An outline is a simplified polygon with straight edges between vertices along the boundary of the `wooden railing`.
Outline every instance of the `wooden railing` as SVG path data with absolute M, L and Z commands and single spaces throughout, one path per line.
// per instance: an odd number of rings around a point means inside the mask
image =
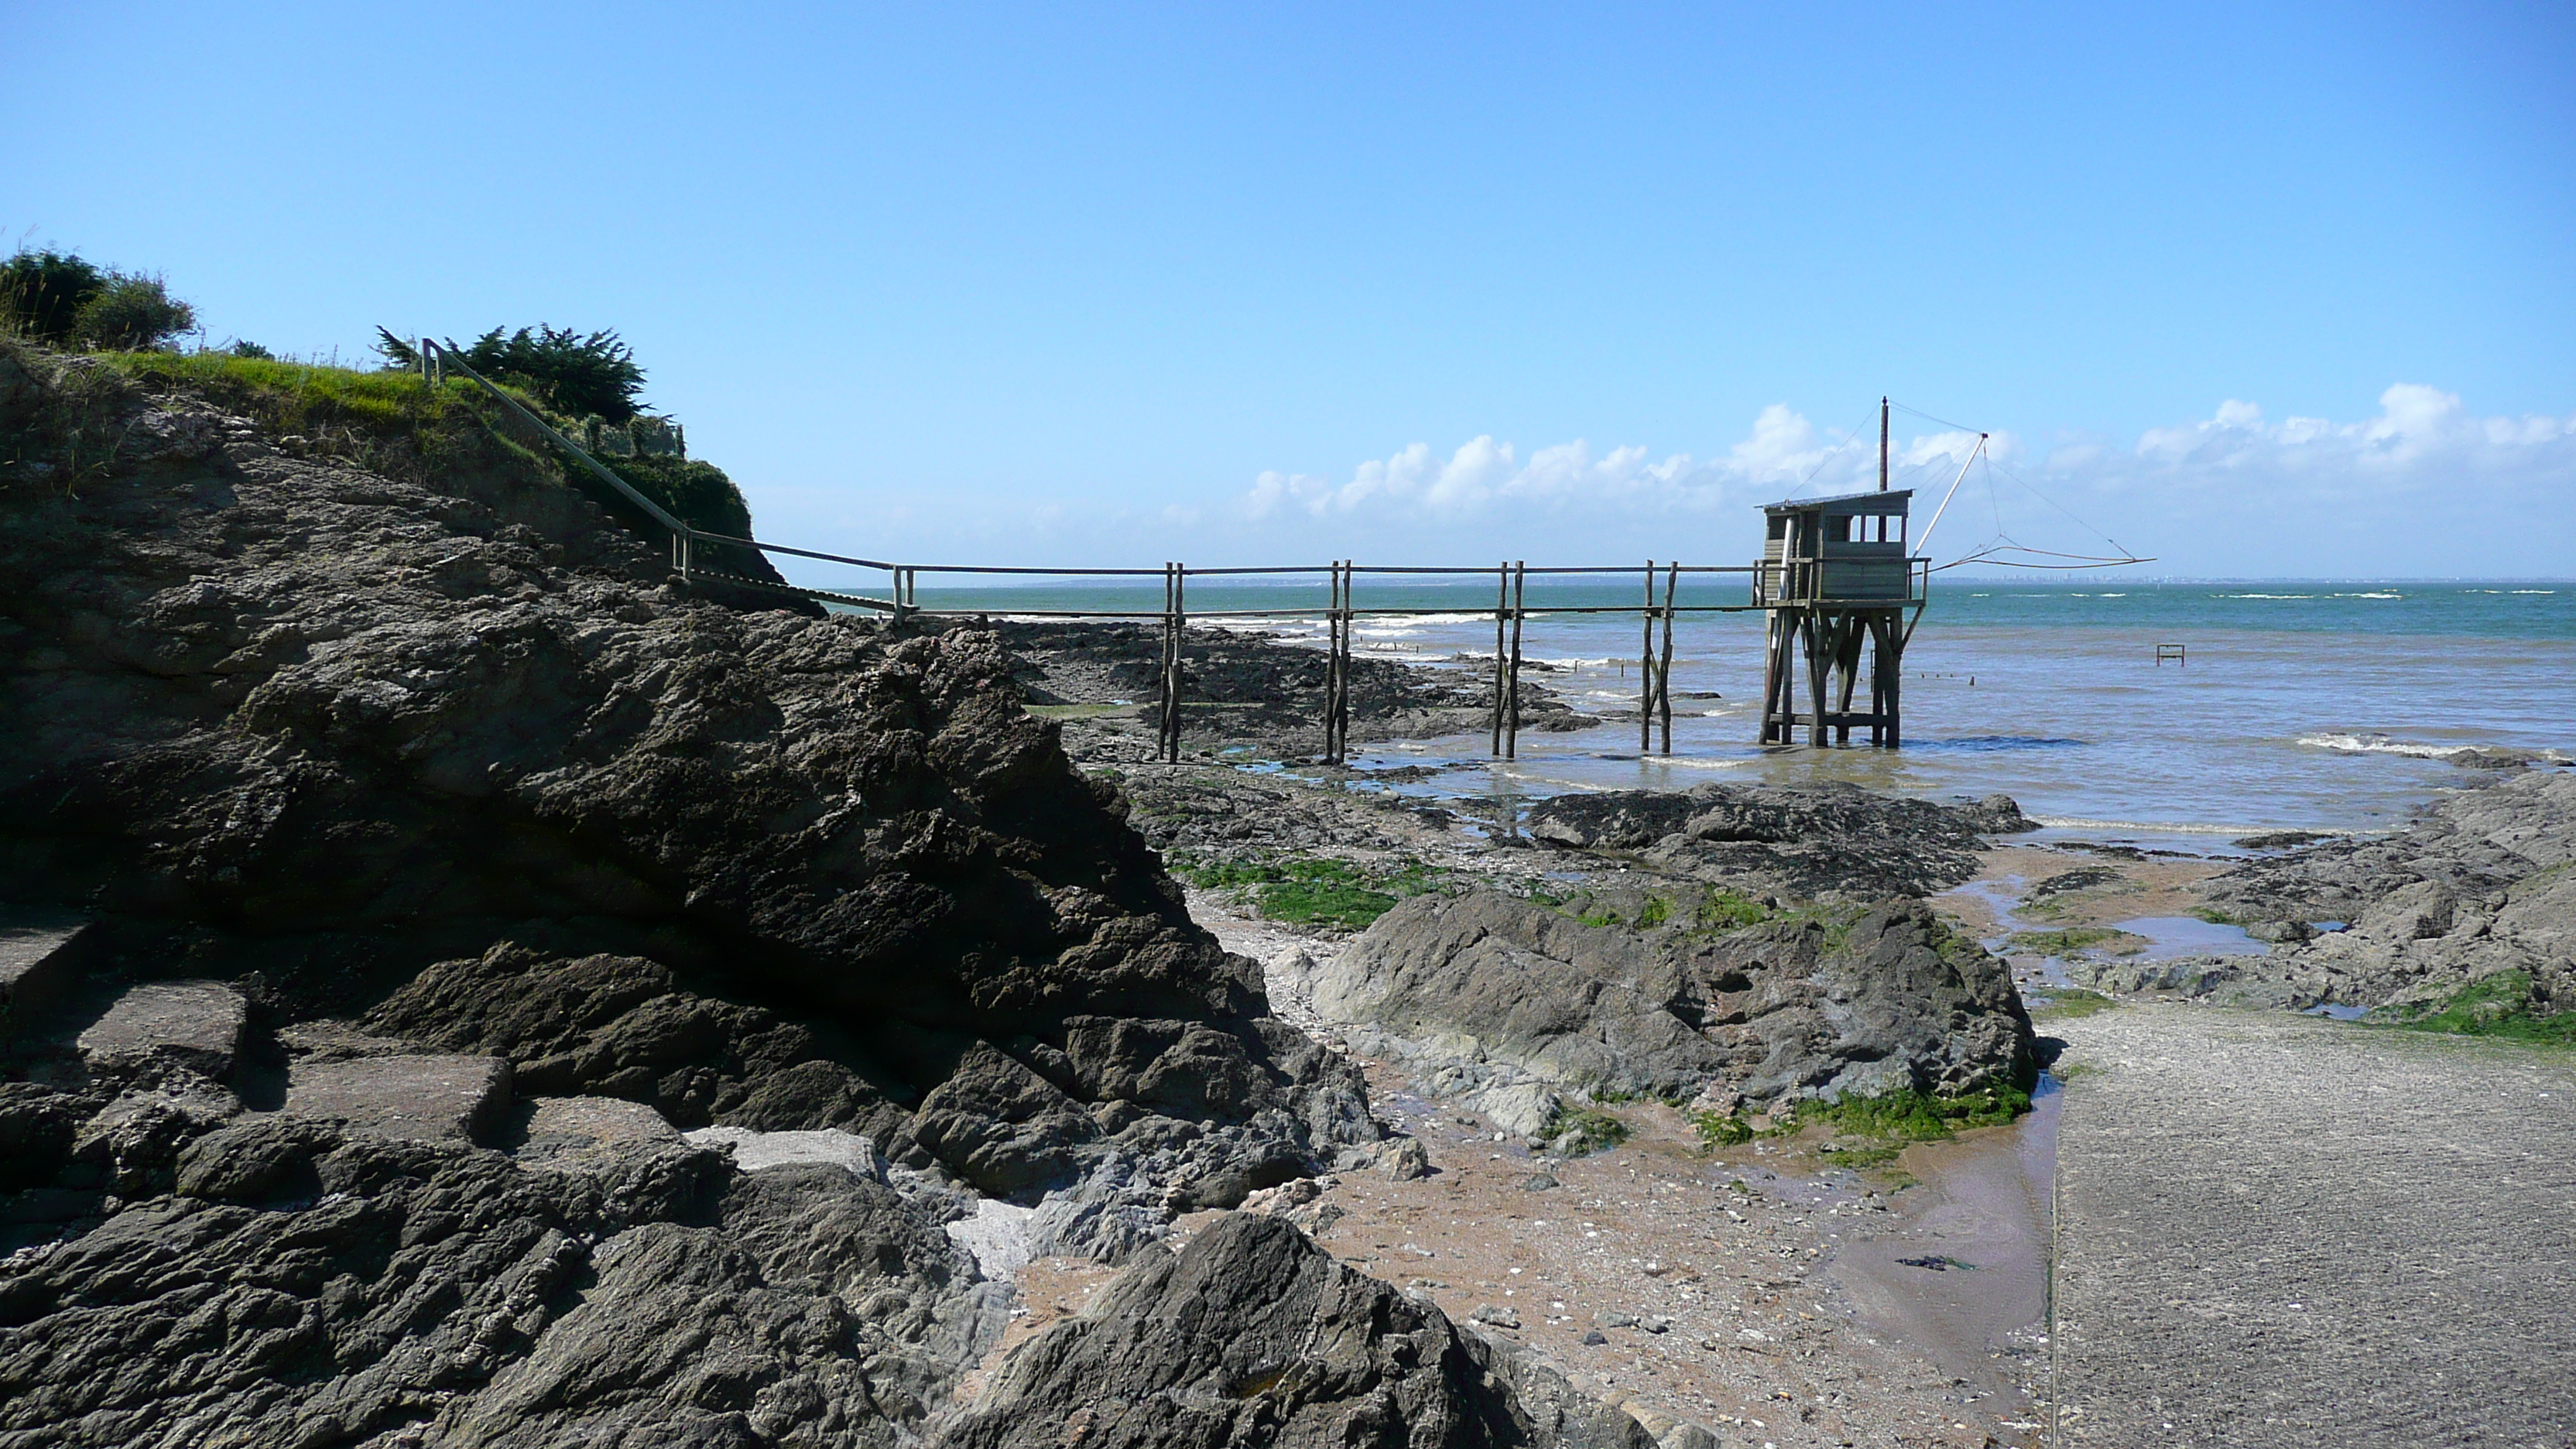
M 1357 604 L 1359 577 L 1496 578 L 1494 686 L 1489 751 L 1498 758 L 1516 758 L 1523 622 L 1535 616 L 1633 614 L 1641 618 L 1640 750 L 1672 751 L 1670 684 L 1674 622 L 1682 615 L 1736 613 L 1820 603 L 1798 596 L 1800 583 L 1811 585 L 1815 560 L 1722 567 L 1647 560 L 1643 566 L 1529 566 L 1519 560 L 1483 567 L 1361 565 L 1342 559 L 1324 565 L 1194 568 L 1172 561 L 1158 569 L 909 564 L 844 555 L 710 532 L 685 521 L 600 463 L 583 448 L 473 368 L 452 344 L 423 339 L 418 350 L 424 376 L 434 382 L 453 368 L 670 535 L 671 567 L 684 581 L 702 579 L 888 615 L 899 622 L 919 617 L 978 617 L 1000 612 L 1014 618 L 1159 622 L 1163 628 L 1157 754 L 1175 762 L 1181 754 L 1182 640 L 1192 620 L 1323 618 L 1328 627 L 1323 756 L 1333 764 L 1347 761 L 1353 640 L 1358 619 L 1458 615 L 1459 608 Z M 919 604 L 918 579 L 924 573 L 945 576 L 1163 579 L 1165 601 L 1160 609 L 931 609 Z M 697 556 L 701 544 L 886 572 L 886 597 L 791 584 L 708 567 Z M 1185 599 L 1190 578 L 1291 578 L 1321 576 L 1329 597 L 1323 605 L 1191 611 Z M 1636 605 L 1526 605 L 1526 584 L 1530 576 L 1642 577 L 1643 594 Z M 1681 604 L 1677 592 L 1682 575 L 1751 575 L 1753 597 L 1745 604 Z M 1907 600 L 1849 600 L 1859 606 L 1921 605 L 1925 578 L 1922 560 L 1911 560 Z

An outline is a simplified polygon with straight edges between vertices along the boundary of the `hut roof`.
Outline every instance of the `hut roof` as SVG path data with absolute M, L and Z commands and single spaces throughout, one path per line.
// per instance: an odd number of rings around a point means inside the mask
M 1913 489 L 1877 490 L 1813 499 L 1792 499 L 1764 505 L 1766 515 L 1780 515 L 1792 513 L 1819 513 L 1831 516 L 1873 516 L 1904 515 L 1908 513 Z

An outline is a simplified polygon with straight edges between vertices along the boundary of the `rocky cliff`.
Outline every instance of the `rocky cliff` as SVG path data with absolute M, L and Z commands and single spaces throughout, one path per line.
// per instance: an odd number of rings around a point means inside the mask
M 1379 1137 L 1354 1073 L 1268 1014 L 1256 971 L 1195 926 L 1114 792 L 1087 781 L 1019 702 L 1008 655 L 973 630 L 910 638 L 857 620 L 727 608 L 667 580 L 658 554 L 506 440 L 451 417 L 439 438 L 286 439 L 224 398 L 132 387 L 86 363 L 7 349 L 0 361 L 0 863 L 6 864 L 8 1080 L 0 1088 L 10 1258 L 0 1268 L 0 1431 L 14 1443 L 896 1443 L 941 1431 L 954 1384 L 996 1340 L 1010 1265 L 1035 1250 L 1130 1254 L 1176 1210 L 1222 1205 L 1330 1159 L 1365 1159 Z M 1368 1424 L 1418 1443 L 1549 1437 L 1427 1306 L 1338 1318 L 1354 1289 L 1264 1307 L 1283 1343 L 1329 1321 L 1369 1369 L 1340 1392 L 1260 1376 L 1234 1387 L 1302 1426 Z M 1088 1360 L 1070 1353 L 1007 1376 L 1028 1403 L 1063 1400 Z M 83 463 L 63 418 L 114 424 L 111 461 Z M 1186 1410 L 1197 1370 L 1176 1361 L 1136 1378 Z M 1159 1279 L 1124 1292 L 1140 1313 L 1200 1285 Z M 1237 1250 L 1296 1259 L 1297 1248 L 1249 1237 Z

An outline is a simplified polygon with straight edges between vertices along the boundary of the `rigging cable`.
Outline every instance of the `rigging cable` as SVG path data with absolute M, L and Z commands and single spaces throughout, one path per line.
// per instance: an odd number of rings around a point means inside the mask
M 1978 429 L 1940 418 L 1903 404 L 1894 404 L 1891 400 L 1889 405 L 1895 409 L 1963 433 L 1977 433 L 1985 435 Z
M 2045 564 L 2029 563 L 2014 565 L 2020 567 L 2082 568 L 2115 566 L 2127 563 L 2156 561 L 2136 554 L 2107 533 L 2075 513 L 1993 458 L 1983 445 L 1987 434 L 1979 432 L 1980 444 L 1978 455 L 1986 461 L 1989 496 L 1996 524 L 1995 540 L 2008 545 L 2010 549 L 2041 556 L 2088 560 L 2079 564 Z M 2011 539 L 2001 526 L 1999 501 L 1992 486 L 1992 473 L 2000 470 L 2005 477 L 2118 550 L 2121 557 L 2111 558 L 2056 553 L 2052 551 L 2032 549 Z M 1889 406 L 1930 422 L 1965 433 L 1977 430 L 1891 400 Z M 1954 562 L 1937 568 L 1949 568 L 1991 556 L 1998 551 L 1989 544 Z
M 1814 480 L 1834 459 L 1846 447 L 1860 439 L 1862 435 L 1859 430 L 1840 433 L 1841 440 L 1826 448 L 1818 463 L 1797 485 L 1788 496 L 1793 499 L 1808 488 Z
M 2134 553 L 2108 534 L 2059 504 L 2008 468 L 2003 468 L 1999 465 L 1995 465 L 2007 477 L 2040 499 L 2096 535 L 2123 553 L 2135 557 Z

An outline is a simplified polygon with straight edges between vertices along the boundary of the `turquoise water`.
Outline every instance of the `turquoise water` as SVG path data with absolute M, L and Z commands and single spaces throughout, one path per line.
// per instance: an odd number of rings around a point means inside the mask
M 1640 755 L 1634 721 L 1563 735 L 1523 734 L 1517 761 L 1486 763 L 1483 735 L 1382 747 L 1356 764 L 1461 762 L 1436 783 L 1438 793 L 1521 796 L 1606 788 L 1677 788 L 1708 779 L 1838 779 L 1943 798 L 2003 791 L 2066 834 L 2197 843 L 2262 829 L 2385 829 L 2429 797 L 2472 778 L 2447 757 L 2474 745 L 2576 752 L 2576 584 L 2548 581 L 2171 583 L 2093 575 L 2076 584 L 1942 577 L 1906 657 L 1907 746 L 1902 750 L 1762 748 L 1752 744 L 1761 667 L 1758 613 L 1688 616 L 1676 626 L 1674 756 Z M 1424 660 L 1493 651 L 1493 582 L 1360 578 L 1357 605 L 1445 612 L 1361 620 L 1358 647 L 1381 657 Z M 1523 656 L 1558 667 L 1536 676 L 1584 709 L 1635 708 L 1641 631 L 1636 617 L 1541 614 L 1524 625 Z M 1135 584 L 1052 581 L 1006 589 L 922 589 L 923 605 L 1010 613 L 1057 608 L 1161 608 L 1160 579 Z M 1325 588 L 1193 579 L 1191 611 L 1320 607 Z M 1642 578 L 1530 581 L 1530 609 L 1637 603 Z M 1680 603 L 1742 603 L 1741 576 L 1684 582 Z M 1281 617 L 1268 625 L 1321 645 L 1322 625 Z M 2157 643 L 2183 644 L 2188 662 L 2156 664 Z

